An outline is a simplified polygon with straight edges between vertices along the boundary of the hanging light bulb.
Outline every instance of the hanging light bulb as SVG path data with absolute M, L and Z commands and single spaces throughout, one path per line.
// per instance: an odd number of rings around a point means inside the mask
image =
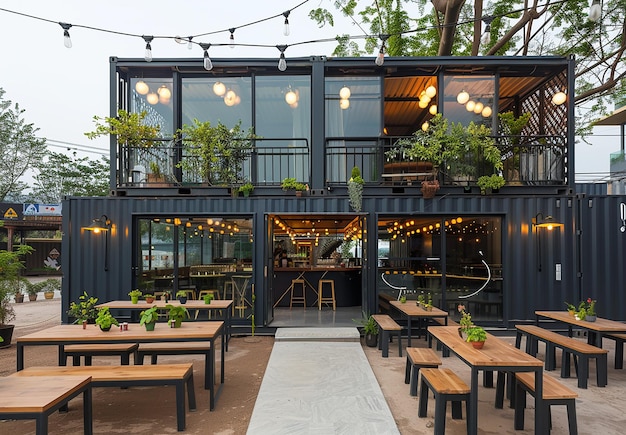
M 384 44 L 382 44 L 380 48 L 379 52 L 375 60 L 375 64 L 378 66 L 382 66 L 384 63 Z
M 146 62 L 151 62 L 152 60 L 151 41 L 153 40 L 153 36 L 144 36 L 146 35 L 142 36 L 142 37 L 146 43 L 144 58 L 145 58 Z
M 480 114 L 482 111 L 484 107 L 484 104 L 481 102 L 476 102 L 475 105 L 474 110 L 473 110 L 475 114 Z
M 230 34 L 229 41 L 229 46 L 231 49 L 235 47 L 234 33 L 236 29 L 234 28 L 230 28 L 229 30 Z
M 278 64 L 278 68 L 280 71 L 284 71 L 287 69 L 287 65 L 284 53 L 287 47 L 287 45 L 277 45 L 276 47 L 280 52 L 280 56 Z
M 213 69 L 213 64 L 209 56 L 208 51 L 211 45 L 210 43 L 201 43 L 200 45 L 204 52 L 203 57 L 203 66 L 205 70 L 209 71 Z
M 193 38 L 194 37 L 190 36 L 188 38 L 187 48 L 188 50 L 192 50 L 193 46 L 192 40 Z
M 224 103 L 229 107 L 231 107 L 235 105 L 237 96 L 235 92 L 233 90 L 229 90 L 225 93 L 224 98 Z
M 468 112 L 472 112 L 474 110 L 475 106 L 476 103 L 472 100 L 469 100 L 466 105 L 466 109 Z
M 490 43 L 491 39 L 490 31 L 491 31 L 490 25 L 491 21 L 491 18 L 484 20 L 486 24 L 486 26 L 480 40 L 481 44 L 486 45 Z
M 566 102 L 567 97 L 565 93 L 561 91 L 555 93 L 552 98 L 552 103 L 556 105 L 561 105 Z
M 350 103 L 349 99 L 341 99 L 339 103 L 341 109 L 344 110 L 349 108 L 350 107 Z
M 67 48 L 72 48 L 72 42 L 70 37 L 69 30 L 72 26 L 71 24 L 61 22 L 60 25 L 63 28 L 64 32 L 64 46 Z
M 489 106 L 485 106 L 482 111 L 481 114 L 483 117 L 487 118 L 491 116 L 492 114 L 492 110 Z
M 426 132 L 426 130 L 427 132 L 429 128 L 429 124 L 427 121 L 423 123 L 421 127 L 422 131 Z
M 464 90 L 457 95 L 457 102 L 460 104 L 466 104 L 469 100 L 469 93 Z
M 426 96 L 427 96 L 431 99 L 435 97 L 437 91 L 435 86 L 431 85 L 427 87 L 425 91 Z
M 213 88 L 213 92 L 218 96 L 223 97 L 226 92 L 226 88 L 224 84 L 222 82 L 218 81 L 214 83 Z
M 284 36 L 289 36 L 290 32 L 289 22 L 288 18 L 290 14 L 290 10 L 283 12 L 282 16 L 283 15 L 285 17 L 283 31 Z
M 429 103 L 430 102 L 425 99 L 420 99 L 418 104 L 419 108 L 425 109 L 428 105 Z
M 149 87 L 144 80 L 140 80 L 136 83 L 135 88 L 135 90 L 141 95 L 146 95 L 149 91 Z
M 436 104 L 432 104 L 429 109 L 429 113 L 434 116 L 435 115 L 437 114 L 437 106 Z
M 600 19 L 602 10 L 601 9 L 600 0 L 593 0 L 589 11 L 589 17 L 588 17 L 590 21 L 596 22 Z
M 292 105 L 296 103 L 297 103 L 297 96 L 295 92 L 290 88 L 288 92 L 285 95 L 285 100 L 287 104 L 291 106 Z
M 349 99 L 351 95 L 351 89 L 346 86 L 344 86 L 340 89 L 339 94 L 340 98 L 343 99 Z
M 159 97 L 156 93 L 152 92 L 148 94 L 146 98 L 149 104 L 154 105 L 158 103 L 159 101 Z
M 169 100 L 171 96 L 171 92 L 167 86 L 166 85 L 162 85 L 157 91 L 159 97 Z

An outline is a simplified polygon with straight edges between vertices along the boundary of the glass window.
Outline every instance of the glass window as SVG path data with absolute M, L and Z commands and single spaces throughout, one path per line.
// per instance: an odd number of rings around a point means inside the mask
M 494 114 L 495 84 L 495 76 L 444 76 L 444 99 L 443 116 L 453 122 L 460 122 L 464 125 L 468 125 L 472 121 L 476 124 L 482 124 L 491 127 Z
M 172 137 L 174 132 L 172 103 L 173 81 L 171 78 L 131 78 L 130 112 L 139 113 L 143 111 L 147 112 L 146 122 L 151 125 L 159 125 L 163 137 Z
M 382 120 L 381 107 L 381 80 L 377 77 L 327 77 L 325 85 L 325 105 L 326 137 L 377 137 L 382 130 L 381 125 Z

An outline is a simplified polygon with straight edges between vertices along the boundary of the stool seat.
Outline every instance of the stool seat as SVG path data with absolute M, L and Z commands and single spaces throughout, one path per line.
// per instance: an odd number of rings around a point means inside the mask
M 332 303 L 332 308 L 334 312 L 336 310 L 335 287 L 334 280 L 330 279 L 321 279 L 318 283 L 318 309 L 321 310 L 322 308 L 322 304 L 327 304 L 327 305 Z M 329 297 L 324 295 L 323 289 L 325 284 L 330 286 L 331 296 Z
M 295 302 L 302 304 L 306 309 L 306 283 L 304 279 L 294 279 L 291 281 L 290 290 L 291 294 L 290 299 L 290 310 Z M 297 295 L 295 294 L 296 290 L 296 286 L 301 287 L 301 294 Z

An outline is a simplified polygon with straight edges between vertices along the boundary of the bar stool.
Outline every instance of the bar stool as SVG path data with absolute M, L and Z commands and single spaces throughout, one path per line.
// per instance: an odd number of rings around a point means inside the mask
M 306 284 L 304 279 L 294 279 L 291 281 L 290 292 L 291 290 L 290 303 L 290 310 L 292 307 L 293 303 L 301 303 L 306 309 Z M 301 295 L 295 295 L 296 286 L 301 286 Z
M 321 279 L 318 283 L 318 309 L 321 310 L 323 303 L 328 305 L 328 304 L 332 303 L 332 308 L 334 312 L 336 310 L 336 306 L 335 291 L 334 280 L 330 279 Z M 324 284 L 330 284 L 331 296 L 329 297 L 325 297 L 323 292 Z

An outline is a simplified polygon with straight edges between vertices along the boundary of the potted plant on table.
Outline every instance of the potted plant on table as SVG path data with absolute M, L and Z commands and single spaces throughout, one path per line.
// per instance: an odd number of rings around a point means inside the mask
M 169 304 L 165 306 L 168 311 L 168 325 L 171 327 L 177 328 L 181 327 L 182 322 L 185 318 L 189 318 L 189 314 L 187 308 L 182 306 L 176 306 Z
M 186 303 L 188 298 L 187 293 L 185 290 L 179 290 L 178 292 L 177 290 L 176 296 L 179 301 L 181 304 L 185 304 Z
M 575 305 L 571 304 L 572 303 L 565 302 L 567 309 L 568 312 L 572 317 L 575 316 L 577 310 Z
M 589 298 L 585 301 L 582 301 L 579 306 L 578 317 L 580 320 L 584 320 L 590 322 L 595 322 L 597 318 L 595 308 L 596 300 Z
M 15 251 L 0 250 L 0 336 L 3 340 L 2 347 L 9 346 L 11 342 L 14 326 L 8 323 L 15 319 L 15 312 L 11 302 L 11 298 L 20 286 L 20 281 L 19 272 L 24 266 L 21 256 L 33 252 L 33 248 L 27 245 L 19 245 Z
M 484 342 L 485 342 L 487 338 L 486 331 L 482 327 L 478 326 L 473 326 L 467 330 L 467 336 L 466 341 L 472 343 L 475 349 L 480 349 L 484 346 Z
M 156 297 L 152 294 L 144 294 L 143 297 L 146 302 L 146 303 L 150 304 L 154 302 L 155 298 Z
M 98 314 L 95 321 L 96 325 L 98 325 L 102 331 L 109 331 L 112 325 L 117 325 L 118 327 L 119 323 L 116 318 L 112 316 L 110 312 L 108 307 L 103 307 L 98 310 Z
M 147 331 L 153 331 L 159 316 L 157 307 L 153 306 L 145 310 L 140 313 L 140 325 L 145 327 Z
M 96 306 L 98 302 L 98 298 L 89 296 L 85 290 L 81 296 L 79 296 L 79 302 L 72 301 L 68 310 L 67 313 L 69 317 L 74 318 L 74 323 L 81 323 L 84 321 L 88 323 L 94 323 L 98 313 Z
M 139 299 L 142 295 L 142 293 L 140 290 L 136 289 L 135 289 L 131 291 L 127 294 L 130 296 L 132 304 L 137 304 Z

